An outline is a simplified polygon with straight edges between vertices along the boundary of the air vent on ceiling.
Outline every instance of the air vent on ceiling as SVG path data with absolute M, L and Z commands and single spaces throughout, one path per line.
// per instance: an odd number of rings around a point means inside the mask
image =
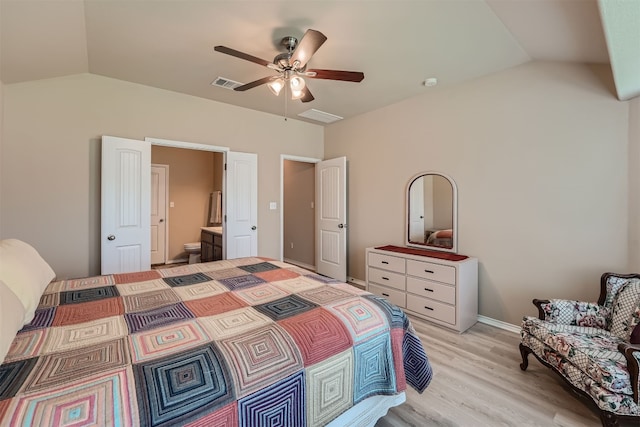
M 222 77 L 218 77 L 210 84 L 212 85 L 224 88 L 233 90 L 235 88 L 243 85 L 244 84 L 236 81 L 235 81 Z
M 344 119 L 342 117 L 321 111 L 315 109 L 311 109 L 297 115 L 312 120 L 319 121 L 325 123 L 331 123 Z

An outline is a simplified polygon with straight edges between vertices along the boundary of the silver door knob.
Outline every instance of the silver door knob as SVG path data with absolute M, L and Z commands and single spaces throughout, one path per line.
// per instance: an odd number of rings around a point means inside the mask
M 256 226 L 252 226 L 251 229 L 251 230 L 255 230 L 254 231 L 258 228 Z
M 109 235 L 108 237 L 107 235 L 107 239 L 110 241 L 116 240 L 114 239 L 117 238 L 113 235 Z
M 338 224 L 338 228 L 343 229 L 343 228 L 347 228 L 347 225 L 345 224 Z

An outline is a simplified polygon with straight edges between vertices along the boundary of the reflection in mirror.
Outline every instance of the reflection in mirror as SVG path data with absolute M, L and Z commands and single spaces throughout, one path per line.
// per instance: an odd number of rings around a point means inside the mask
M 457 189 L 454 181 L 446 175 L 430 172 L 417 175 L 410 180 L 407 190 L 407 237 L 406 242 L 407 246 L 433 249 L 450 252 L 456 252 L 457 232 L 456 228 L 457 218 Z

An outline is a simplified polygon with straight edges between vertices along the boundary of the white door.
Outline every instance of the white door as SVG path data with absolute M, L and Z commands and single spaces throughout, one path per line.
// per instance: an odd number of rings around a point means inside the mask
M 151 203 L 150 207 L 151 217 L 151 226 L 150 230 L 151 236 L 151 265 L 166 263 L 167 242 L 168 244 L 167 235 L 167 187 L 168 165 L 151 165 Z
M 226 207 L 226 221 L 224 227 L 226 241 L 224 247 L 226 254 L 225 258 L 229 259 L 252 256 L 257 256 L 258 241 L 257 222 L 257 189 L 258 185 L 257 176 L 257 154 L 249 153 L 227 152 L 226 169 L 226 189 L 223 203 Z
M 316 268 L 318 273 L 342 281 L 346 281 L 347 267 L 347 224 L 346 187 L 346 156 L 334 159 L 323 161 L 316 164 L 316 225 L 317 229 L 316 242 Z
M 411 242 L 424 243 L 425 233 L 425 220 L 424 197 L 424 182 L 423 178 L 418 178 L 412 182 L 409 191 L 409 199 L 412 203 L 409 203 L 409 219 L 409 239 Z
M 150 182 L 151 146 L 149 142 L 106 136 L 102 136 L 102 169 L 101 184 L 102 188 L 101 225 L 101 274 L 108 274 L 141 271 L 150 269 Z

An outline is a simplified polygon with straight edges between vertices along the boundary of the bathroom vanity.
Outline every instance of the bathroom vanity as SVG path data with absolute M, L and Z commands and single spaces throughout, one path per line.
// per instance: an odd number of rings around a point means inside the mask
M 222 227 L 201 227 L 201 262 L 207 262 L 221 260 L 223 259 L 223 246 Z

